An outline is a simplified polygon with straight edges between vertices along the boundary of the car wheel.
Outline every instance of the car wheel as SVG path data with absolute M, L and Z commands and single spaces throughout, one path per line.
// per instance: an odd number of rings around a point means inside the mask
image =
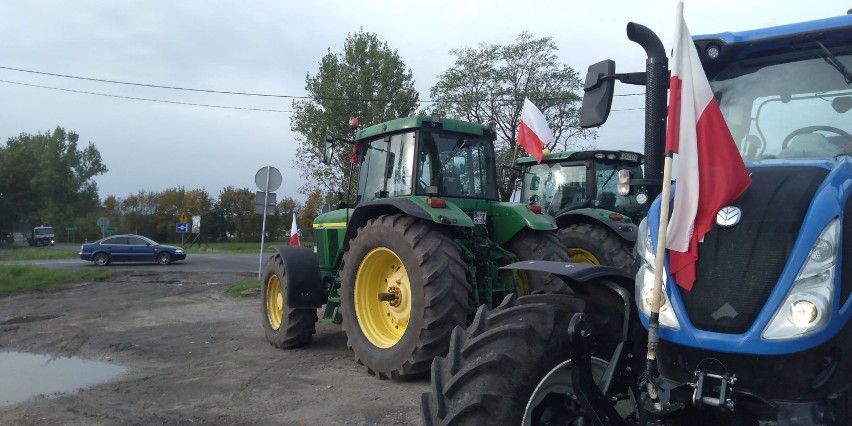
M 169 264 L 171 261 L 171 255 L 167 252 L 162 252 L 157 255 L 156 261 L 160 264 L 163 265 Z
M 98 266 L 105 266 L 109 264 L 110 264 L 110 258 L 108 254 L 102 252 L 94 255 L 92 259 L 93 263 Z

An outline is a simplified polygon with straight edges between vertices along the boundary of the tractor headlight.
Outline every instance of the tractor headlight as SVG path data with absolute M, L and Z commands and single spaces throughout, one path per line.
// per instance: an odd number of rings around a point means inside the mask
M 630 171 L 626 169 L 620 169 L 617 173 L 617 180 L 618 178 L 617 187 L 617 193 L 622 196 L 626 196 L 630 194 Z
M 637 305 L 644 316 L 650 317 L 653 294 L 656 256 L 654 251 L 647 219 L 643 218 L 639 225 L 636 246 L 636 251 L 640 265 L 635 280 L 635 296 Z M 662 289 L 659 318 L 661 326 L 673 329 L 679 329 L 679 323 L 666 294 L 667 277 L 663 270 Z
M 767 340 L 786 340 L 800 337 L 817 332 L 828 323 L 834 290 L 837 260 L 837 250 L 840 234 L 840 222 L 835 218 L 823 231 L 814 244 L 788 295 L 763 332 L 762 337 Z

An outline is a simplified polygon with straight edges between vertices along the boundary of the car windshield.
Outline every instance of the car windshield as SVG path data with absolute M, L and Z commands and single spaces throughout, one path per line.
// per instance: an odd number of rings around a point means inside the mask
M 711 86 L 744 160 L 759 160 L 777 158 L 810 158 L 852 154 L 852 88 L 843 75 L 841 69 L 852 70 L 852 47 L 832 48 L 829 56 L 821 46 L 813 45 L 813 49 L 752 62 L 733 63 L 710 78 Z M 842 66 L 831 64 L 834 59 Z
M 40 236 L 43 235 L 50 235 L 54 234 L 53 228 L 39 228 L 35 229 L 35 234 Z

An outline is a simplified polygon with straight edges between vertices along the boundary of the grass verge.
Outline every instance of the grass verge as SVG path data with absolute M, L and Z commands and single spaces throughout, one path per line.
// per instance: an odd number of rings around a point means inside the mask
M 248 279 L 233 284 L 228 287 L 227 292 L 229 295 L 237 297 L 255 297 L 259 294 L 260 288 L 260 284 L 259 280 L 255 279 Z
M 112 271 L 106 270 L 86 270 L 82 271 L 70 270 L 60 270 L 30 265 L 0 265 L 0 296 L 16 293 L 65 288 L 84 282 L 105 280 L 112 275 Z
M 70 249 L 58 247 L 40 247 L 18 246 L 4 246 L 0 251 L 0 260 L 6 261 L 19 260 L 33 260 L 56 259 L 79 259 L 79 249 Z

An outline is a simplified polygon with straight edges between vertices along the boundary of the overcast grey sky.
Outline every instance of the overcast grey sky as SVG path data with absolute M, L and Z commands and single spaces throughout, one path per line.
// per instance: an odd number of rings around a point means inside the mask
M 304 96 L 305 75 L 317 73 L 319 59 L 328 51 L 341 52 L 346 35 L 362 27 L 395 48 L 413 73 L 420 99 L 426 100 L 437 76 L 452 65 L 451 49 L 485 43 L 510 44 L 524 30 L 538 37 L 552 36 L 559 47 L 560 60 L 584 75 L 589 64 L 608 58 L 616 60 L 619 71 L 644 71 L 644 51 L 625 38 L 625 25 L 631 21 L 651 27 L 670 50 L 674 27 L 676 0 L 558 1 L 533 0 L 521 1 L 324 1 L 320 2 L 163 0 L 136 1 L 116 0 L 3 0 L 0 4 L 0 67 L 137 83 L 225 91 Z M 111 194 L 123 198 L 140 190 L 159 191 L 172 187 L 204 188 L 215 198 L 226 185 L 255 190 L 254 175 L 268 164 L 282 171 L 285 180 L 277 196 L 305 200 L 298 192 L 300 177 L 295 167 L 295 136 L 290 130 L 291 100 L 188 92 L 102 83 L 0 69 L 0 142 L 23 133 L 47 132 L 58 126 L 80 133 L 81 143 L 94 142 L 110 172 L 97 178 L 101 199 Z M 686 0 L 684 14 L 692 35 L 744 30 L 844 14 L 852 5 L 835 0 L 701 0 Z M 609 123 L 599 130 L 598 147 L 641 150 L 643 125 L 642 96 L 616 97 Z M 186 103 L 284 111 L 272 112 L 216 108 L 126 99 L 78 92 Z M 641 93 L 641 87 L 620 86 L 619 93 Z

